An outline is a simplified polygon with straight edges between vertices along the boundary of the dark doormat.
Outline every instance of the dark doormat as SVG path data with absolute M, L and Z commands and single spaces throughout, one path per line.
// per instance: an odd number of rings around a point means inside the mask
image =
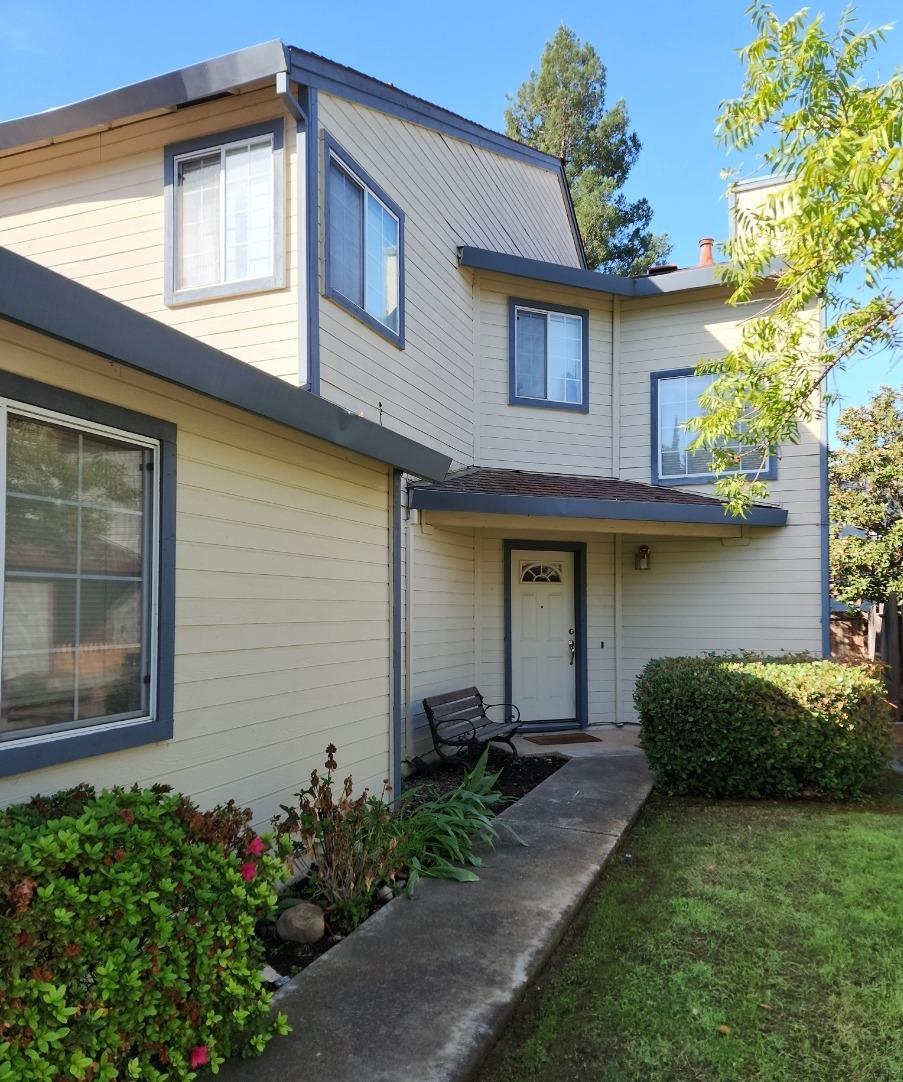
M 555 733 L 527 736 L 525 740 L 538 745 L 547 745 L 570 744 L 589 742 L 596 742 L 602 739 L 584 732 L 566 732 L 564 733 Z

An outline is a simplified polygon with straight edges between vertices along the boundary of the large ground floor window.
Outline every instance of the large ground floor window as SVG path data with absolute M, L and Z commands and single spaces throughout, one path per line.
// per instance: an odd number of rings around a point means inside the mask
M 0 741 L 7 742 L 41 734 L 153 716 L 156 705 L 159 490 L 158 477 L 159 441 L 7 399 L 0 399 L 0 473 L 3 495 L 0 511 L 2 618 L 0 697 Z

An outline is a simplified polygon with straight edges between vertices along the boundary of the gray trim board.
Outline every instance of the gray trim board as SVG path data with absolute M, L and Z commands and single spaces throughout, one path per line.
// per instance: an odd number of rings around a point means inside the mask
M 514 550 L 557 551 L 572 552 L 574 556 L 575 625 L 577 636 L 577 648 L 575 662 L 575 698 L 577 715 L 575 719 L 551 719 L 547 722 L 525 722 L 519 729 L 530 731 L 572 727 L 574 720 L 580 728 L 588 727 L 587 578 L 586 564 L 587 547 L 585 542 L 529 541 L 507 539 L 503 541 L 504 557 L 503 571 L 504 579 L 505 703 L 513 703 L 511 608 L 511 555 Z
M 387 83 L 314 53 L 292 46 L 287 46 L 291 78 L 338 96 L 502 154 L 557 173 L 561 167 L 560 159 L 517 141 Z
M 69 105 L 0 123 L 0 151 L 44 143 L 74 132 L 108 128 L 118 121 L 148 113 L 166 111 L 230 93 L 238 88 L 287 72 L 292 80 L 374 108 L 381 111 L 554 172 L 561 170 L 560 160 L 377 79 L 313 53 L 273 40 L 155 77 Z
M 99 401 L 9 372 L 0 372 L 0 396 L 159 440 L 159 535 L 156 710 L 154 718 L 143 721 L 101 724 L 92 728 L 71 729 L 45 735 L 28 743 L 12 741 L 0 743 L 0 776 L 6 776 L 172 738 L 173 732 L 176 520 L 176 426 L 149 416 Z
M 405 349 L 405 215 L 403 210 L 385 191 L 324 128 L 322 140 L 324 157 L 323 177 L 325 221 L 325 272 L 324 295 L 400 349 Z M 331 282 L 331 211 L 328 191 L 329 181 L 329 155 L 335 155 L 347 176 L 355 178 L 371 190 L 397 218 L 399 227 L 398 264 L 398 331 L 394 331 L 357 304 L 336 290 Z M 362 245 L 362 259 L 366 265 L 366 239 Z M 367 217 L 365 203 L 362 223 L 365 234 Z
M 392 516 L 391 532 L 391 629 L 392 669 L 391 673 L 392 687 L 392 750 L 391 781 L 393 798 L 400 796 L 402 777 L 402 746 L 404 739 L 405 704 L 402 697 L 401 655 L 403 610 L 402 606 L 401 495 L 401 471 L 392 470 L 390 512 Z
M 831 658 L 830 612 L 831 608 L 829 551 L 830 547 L 829 455 L 827 414 L 822 414 L 819 456 L 820 478 L 820 546 L 821 568 L 821 638 L 822 654 L 824 658 Z
M 164 276 L 164 304 L 174 306 L 281 289 L 286 285 L 285 260 L 286 246 L 285 223 L 285 184 L 284 151 L 285 118 L 281 116 L 268 121 L 223 132 L 219 132 L 164 146 Z M 263 135 L 272 136 L 273 164 L 273 274 L 263 278 L 225 282 L 210 286 L 181 290 L 177 286 L 176 218 L 177 214 L 175 172 L 175 159 L 180 156 L 218 147 L 228 143 L 250 140 Z
M 661 500 L 620 500 L 573 497 L 532 496 L 439 490 L 414 486 L 409 491 L 409 504 L 412 509 L 551 517 L 581 518 L 595 520 L 622 520 L 658 522 L 725 524 L 756 526 L 785 526 L 788 518 L 787 509 L 766 505 L 754 505 L 744 519 L 726 514 L 723 504 L 699 504 L 671 503 Z
M 715 473 L 675 477 L 663 477 L 659 474 L 658 445 L 659 441 L 658 430 L 659 397 L 658 384 L 662 378 L 693 376 L 697 370 L 691 367 L 669 370 L 662 370 L 650 373 L 650 404 L 651 408 L 650 429 L 650 476 L 652 485 L 670 487 L 685 487 L 689 485 L 713 484 L 719 479 Z M 740 474 L 749 480 L 773 481 L 777 479 L 777 456 L 772 453 L 769 457 L 767 469 L 758 471 L 746 471 Z M 729 476 L 737 476 L 733 473 Z
M 589 310 L 547 302 L 508 297 L 508 405 L 523 407 L 552 409 L 570 412 L 589 413 Z M 557 312 L 576 316 L 581 319 L 582 327 L 581 356 L 582 388 L 582 402 L 573 403 L 525 397 L 517 395 L 516 364 L 516 309 L 519 307 L 548 312 Z M 548 384 L 548 356 L 546 362 L 546 384 Z
M 18 255 L 0 247 L 0 316 L 101 356 L 362 455 L 382 461 L 413 474 L 436 480 L 444 479 L 450 465 L 449 457 L 274 377 Z
M 562 158 L 558 179 L 575 244 L 575 248 L 582 268 L 589 269 L 586 255 L 586 251 L 576 214 L 572 196 L 568 181 L 565 163 Z
M 301 102 L 308 119 L 306 142 L 306 259 L 307 351 L 307 388 L 312 394 L 320 395 L 319 306 L 319 130 L 317 90 L 312 87 L 300 87 Z M 303 303 L 299 293 L 299 303 Z
M 614 275 L 467 246 L 461 246 L 458 250 L 459 266 L 499 273 L 547 283 L 578 288 L 611 295 L 630 298 L 652 297 L 661 295 L 722 285 L 719 266 L 688 268 L 661 275 L 628 277 Z
M 288 69 L 286 50 L 281 41 L 273 40 L 158 76 L 78 102 L 44 112 L 0 123 L 0 151 L 45 142 L 73 132 L 108 127 L 118 120 L 153 112 L 169 110 L 228 93 L 239 87 L 265 79 Z

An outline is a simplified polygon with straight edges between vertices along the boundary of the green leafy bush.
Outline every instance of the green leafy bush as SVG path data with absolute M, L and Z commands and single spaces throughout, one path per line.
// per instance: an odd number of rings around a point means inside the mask
M 268 1018 L 269 998 L 261 979 L 261 950 L 253 927 L 276 903 L 271 883 L 284 874 L 284 864 L 249 827 L 250 813 L 231 804 L 206 812 L 164 787 L 99 791 L 82 786 L 0 812 L 0 1082 L 54 1082 L 61 1078 L 103 1082 L 122 1079 L 186 1080 L 207 1064 L 215 1071 L 229 1054 L 261 1052 L 274 1031 L 286 1032 L 285 1020 Z
M 889 755 L 890 711 L 882 684 L 872 670 L 830 662 L 707 656 L 666 658 L 651 660 L 638 679 L 634 696 L 642 724 L 641 743 L 661 785 L 669 791 L 717 797 L 749 797 L 815 795 L 842 797 L 856 795 L 872 784 L 886 767 Z

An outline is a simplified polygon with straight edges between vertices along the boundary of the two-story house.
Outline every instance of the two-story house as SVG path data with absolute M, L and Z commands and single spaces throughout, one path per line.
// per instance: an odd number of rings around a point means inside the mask
M 299 785 L 331 739 L 361 784 L 399 771 L 402 758 L 426 748 L 421 698 L 476 683 L 490 701 L 517 702 L 526 725 L 542 728 L 633 721 L 632 682 L 650 657 L 728 649 L 824 652 L 827 633 L 825 441 L 814 425 L 767 464 L 748 454 L 743 468 L 771 479 L 773 499 L 739 522 L 724 513 L 704 457 L 690 452 L 683 422 L 698 412 L 698 360 L 725 351 L 769 294 L 732 309 L 705 244 L 698 266 L 629 279 L 587 270 L 561 162 L 387 84 L 276 41 L 0 127 L 0 395 L 3 399 L 6 545 L 0 769 L 5 800 L 75 782 L 166 781 L 209 802 L 234 796 L 263 816 Z M 140 465 L 171 447 L 172 491 L 124 484 L 109 463 Z M 736 191 L 740 201 L 757 197 L 753 184 Z

